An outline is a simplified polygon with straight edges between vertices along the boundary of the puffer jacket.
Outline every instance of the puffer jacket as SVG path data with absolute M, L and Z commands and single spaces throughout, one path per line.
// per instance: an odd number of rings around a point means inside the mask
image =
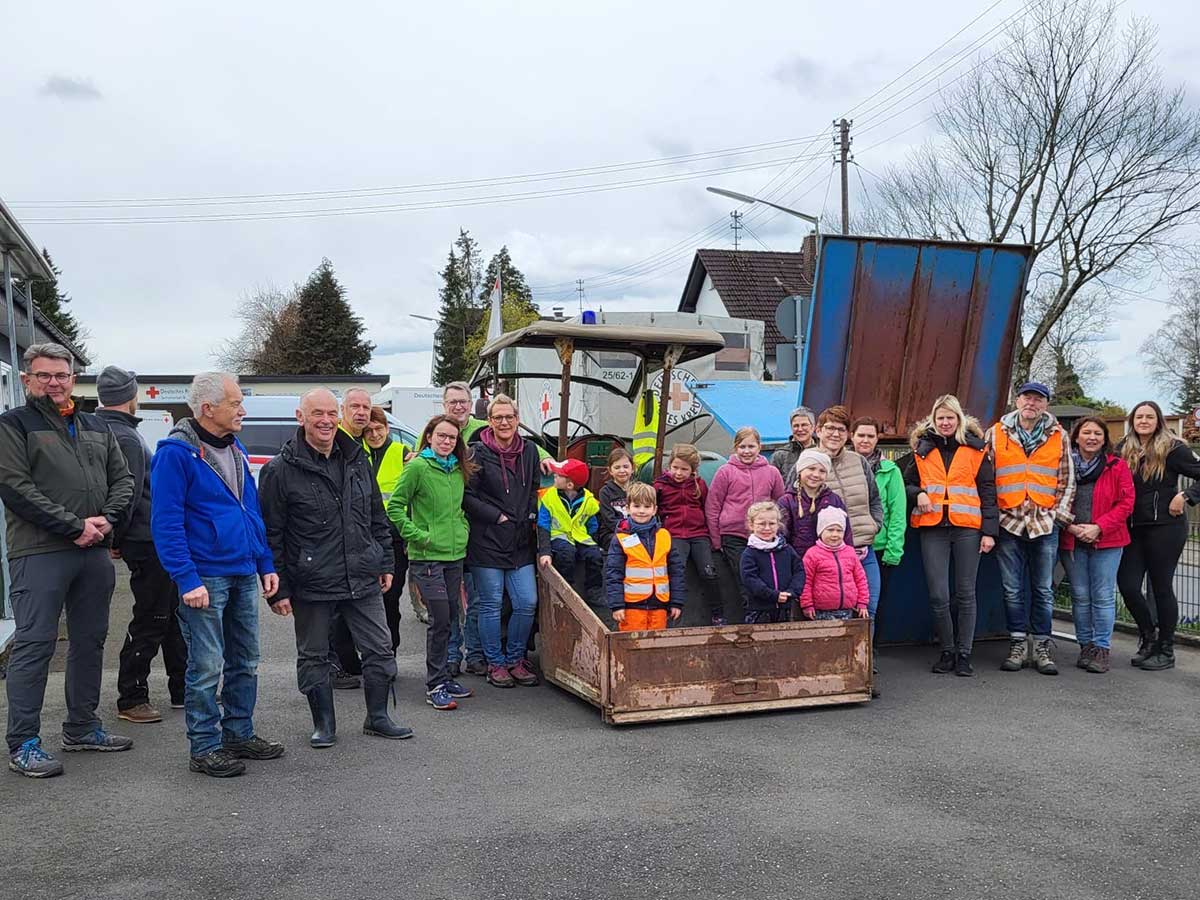
M 669 472 L 663 472 L 654 482 L 657 497 L 658 517 L 674 538 L 679 539 L 703 538 L 709 535 L 705 512 L 705 503 L 710 490 L 702 477 L 695 475 L 681 482 L 677 481 Z
M 740 571 L 741 583 L 747 595 L 749 608 L 756 610 L 770 610 L 779 606 L 778 594 L 789 593 L 791 602 L 797 600 L 802 592 L 804 581 L 804 573 L 802 559 L 786 541 L 780 538 L 771 549 L 760 549 L 748 545 L 741 558 Z
M 123 452 L 133 480 L 133 497 L 120 523 L 114 527 L 112 542 L 113 548 L 120 548 L 123 541 L 149 543 L 152 539 L 150 528 L 151 507 L 150 500 L 150 451 L 137 429 L 142 419 L 120 410 L 100 408 L 94 414 L 109 427 Z
M 29 398 L 25 404 L 0 415 L 0 496 L 5 508 L 9 559 L 47 552 L 78 549 L 74 542 L 83 532 L 85 518 L 103 516 L 114 526 L 121 522 L 133 496 L 133 480 L 117 440 L 105 423 L 89 413 L 75 412 L 73 436 L 55 404 L 46 397 Z
M 611 479 L 601 486 L 597 495 L 599 506 L 596 537 L 597 545 L 604 549 L 608 547 L 620 523 L 627 516 L 627 490 Z
M 749 531 L 746 524 L 746 514 L 751 504 L 764 500 L 778 501 L 786 492 L 779 472 L 764 457 L 759 456 L 749 465 L 743 463 L 734 456 L 718 469 L 710 486 L 705 505 L 705 514 L 710 540 L 714 548 L 719 547 L 721 535 L 748 537 Z
M 800 495 L 794 490 L 790 490 L 777 504 L 780 510 L 781 528 L 788 539 L 789 543 L 801 558 L 818 540 L 816 529 L 817 517 L 821 510 L 830 507 L 846 510 L 845 504 L 839 496 L 827 486 L 823 486 L 815 498 Z M 853 529 L 847 520 L 844 540 L 853 545 Z
M 841 497 L 845 505 L 854 533 L 853 542 L 856 547 L 870 547 L 883 523 L 883 508 L 874 476 L 869 463 L 855 451 L 845 448 L 836 456 L 831 456 L 832 466 L 827 483 L 830 488 Z
M 279 578 L 279 591 L 269 600 L 272 605 L 286 598 L 306 603 L 370 597 L 379 592 L 379 576 L 394 572 L 392 540 L 379 486 L 362 444 L 339 430 L 334 440 L 341 466 L 322 466 L 300 427 L 260 472 L 260 501 L 267 538 Z M 334 480 L 340 467 L 340 483 Z
M 803 557 L 805 580 L 801 596 L 801 608 L 810 619 L 814 611 L 849 609 L 855 610 L 867 608 L 869 603 L 869 587 L 863 567 L 854 548 L 844 541 L 837 549 L 831 548 L 819 540 Z

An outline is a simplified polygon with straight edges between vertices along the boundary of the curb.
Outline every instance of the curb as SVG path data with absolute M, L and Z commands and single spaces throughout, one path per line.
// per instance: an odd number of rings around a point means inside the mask
M 1176 644 L 1200 649 L 1200 636 L 1184 632 L 1177 631 L 1175 636 Z M 1114 624 L 1114 631 L 1135 636 L 1139 634 L 1137 626 L 1117 620 Z M 1057 608 L 1053 609 L 1053 617 L 1058 620 L 1067 621 L 1074 621 L 1070 611 Z

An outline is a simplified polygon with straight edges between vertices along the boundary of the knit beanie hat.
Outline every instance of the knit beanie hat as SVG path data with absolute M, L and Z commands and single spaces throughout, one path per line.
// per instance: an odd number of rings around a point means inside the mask
M 798 459 L 795 467 L 795 471 L 797 475 L 805 469 L 817 465 L 823 466 L 827 472 L 832 471 L 832 463 L 830 457 L 822 451 L 811 448 L 802 451 Z
M 834 507 L 827 507 L 819 512 L 817 518 L 817 534 L 820 535 L 830 526 L 840 526 L 845 530 L 846 520 L 846 514 L 842 509 Z
M 106 366 L 97 377 L 97 392 L 101 405 L 107 407 L 118 405 L 133 399 L 138 394 L 138 385 L 135 373 L 127 371 L 116 366 Z

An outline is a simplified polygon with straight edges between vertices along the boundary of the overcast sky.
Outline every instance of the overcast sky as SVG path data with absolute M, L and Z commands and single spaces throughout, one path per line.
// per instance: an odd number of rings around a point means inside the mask
M 469 229 L 489 256 L 506 242 L 542 306 L 578 309 L 573 280 L 584 277 L 589 307 L 674 309 L 696 246 L 730 246 L 727 227 L 696 236 L 733 207 L 704 191 L 706 183 L 775 196 L 804 210 L 836 209 L 837 182 L 831 180 L 829 121 L 854 108 L 857 158 L 864 168 L 851 174 L 856 202 L 882 168 L 927 136 L 930 84 L 905 97 L 908 86 L 944 62 L 947 81 L 971 66 L 954 57 L 1024 6 L 1023 0 L 1004 0 L 902 81 L 862 103 L 992 5 L 991 1 L 833 4 L 696 2 L 508 3 L 277 2 L 61 3 L 49 1 L 6 9 L 0 83 L 7 133 L 0 145 L 0 194 L 59 264 L 77 316 L 87 325 L 95 367 L 114 362 L 147 373 L 190 372 L 212 365 L 211 350 L 238 327 L 230 317 L 240 294 L 260 284 L 291 285 L 329 257 L 378 349 L 370 369 L 412 386 L 428 382 L 432 325 L 409 316 L 435 314 L 439 271 L 459 226 Z M 296 194 L 413 186 L 599 166 L 784 141 L 753 153 L 569 179 L 284 202 L 61 210 L 31 207 L 21 202 Z M 735 167 L 744 168 L 660 184 L 473 206 L 270 219 L 133 224 L 49 224 L 37 219 L 85 216 L 230 216 L 489 198 L 502 194 L 571 189 Z M 1110 369 L 1096 391 L 1129 403 L 1148 390 L 1135 349 L 1167 313 L 1163 305 L 1131 298 L 1104 350 Z M 1191 5 L 1178 0 L 1140 0 L 1136 9 L 1160 26 L 1161 65 L 1171 83 L 1186 81 L 1200 48 Z M 803 232 L 797 219 L 749 212 L 744 248 L 796 249 Z M 1169 289 L 1163 281 L 1135 286 L 1161 299 Z

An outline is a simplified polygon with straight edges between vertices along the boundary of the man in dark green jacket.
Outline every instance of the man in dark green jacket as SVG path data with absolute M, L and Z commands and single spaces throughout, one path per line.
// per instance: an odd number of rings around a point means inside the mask
M 7 739 L 11 770 L 34 778 L 61 774 L 63 765 L 41 746 L 40 714 L 61 611 L 66 607 L 70 643 L 66 672 L 67 720 L 63 723 L 62 750 L 129 750 L 132 740 L 105 732 L 98 714 L 103 654 L 115 573 L 108 551 L 113 527 L 121 521 L 133 495 L 133 480 L 116 439 L 104 423 L 92 415 L 76 411 L 70 393 L 74 383 L 71 352 L 56 343 L 32 345 L 25 354 L 26 372 L 20 374 L 28 397 L 26 405 L 0 415 L 0 496 L 5 508 L 10 578 L 10 594 L 17 627 L 7 674 L 8 719 Z

